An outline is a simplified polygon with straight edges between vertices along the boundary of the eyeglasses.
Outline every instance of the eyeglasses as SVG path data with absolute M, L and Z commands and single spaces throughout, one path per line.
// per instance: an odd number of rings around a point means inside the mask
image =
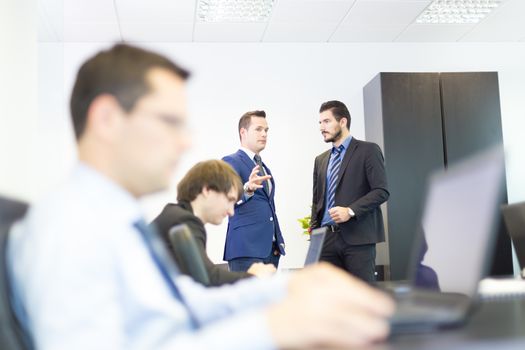
M 161 122 L 170 129 L 174 131 L 181 131 L 185 130 L 187 126 L 184 118 L 174 114 L 169 114 L 144 110 L 145 111 L 137 111 L 137 114 L 143 115 L 148 117 L 148 118 L 152 117 L 157 120 Z

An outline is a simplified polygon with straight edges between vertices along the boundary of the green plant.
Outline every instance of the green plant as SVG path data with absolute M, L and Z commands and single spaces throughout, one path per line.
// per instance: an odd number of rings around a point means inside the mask
M 305 217 L 297 219 L 297 220 L 300 224 L 302 229 L 303 229 L 303 234 L 307 234 L 308 236 L 310 233 L 310 229 L 309 231 L 310 226 L 310 222 L 311 216 L 309 215 L 305 216 Z

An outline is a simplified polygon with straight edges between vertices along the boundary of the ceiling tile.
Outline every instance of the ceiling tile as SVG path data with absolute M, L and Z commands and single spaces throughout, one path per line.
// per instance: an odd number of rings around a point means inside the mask
M 98 22 L 92 21 L 82 22 L 64 22 L 64 42 L 106 42 L 121 41 L 121 38 L 117 22 L 116 21 L 106 22 Z
M 193 33 L 193 22 L 164 22 L 166 21 L 158 22 L 128 21 L 121 21 L 120 26 L 123 40 L 127 41 L 156 42 L 191 42 Z
M 163 22 L 172 21 L 189 22 L 194 20 L 196 0 L 115 0 L 118 16 L 120 21 Z
M 113 1 L 103 0 L 64 0 L 64 41 L 69 42 L 79 41 L 84 42 L 110 41 L 121 40 L 120 32 L 114 5 Z
M 330 42 L 391 42 L 405 29 L 405 25 L 398 25 L 388 26 L 382 25 L 384 26 L 340 26 L 330 39 Z
M 131 41 L 257 42 L 261 41 L 306 42 L 387 42 L 392 41 L 409 42 L 469 41 L 480 42 L 525 41 L 525 21 L 522 16 L 525 11 L 525 0 L 504 0 L 501 6 L 480 23 L 469 28 L 455 25 L 430 25 L 414 24 L 415 19 L 432 0 L 275 0 L 275 6 L 269 23 L 212 23 L 198 22 L 194 24 L 197 0 L 38 0 L 38 29 L 39 41 L 103 41 L 124 39 Z
M 340 22 L 346 14 L 354 2 L 354 0 L 340 1 L 311 1 L 285 0 L 278 1 L 272 12 L 271 21 L 279 21 L 302 22 L 309 21 L 320 22 L 324 21 L 329 22 Z
M 350 10 L 348 14 L 341 25 L 377 26 L 394 25 L 408 25 L 413 22 L 418 15 L 424 10 L 430 1 L 381 1 L 358 1 Z
M 395 41 L 404 42 L 453 42 L 457 41 L 470 30 L 474 27 L 474 24 L 412 24 L 403 32 L 397 37 Z
M 117 20 L 113 1 L 109 0 L 64 0 L 63 4 L 64 12 L 64 22 L 86 22 L 90 21 L 105 22 L 116 21 Z
M 475 26 L 473 30 L 464 36 L 460 41 L 517 41 L 525 35 L 525 1 L 521 0 L 507 0 L 491 14 L 481 22 Z
M 300 22 L 275 22 L 269 24 L 264 36 L 263 41 L 268 42 L 327 42 L 337 26 L 337 23 L 325 22 L 316 23 Z
M 197 42 L 257 42 L 261 40 L 267 25 L 266 23 L 221 23 L 197 22 L 195 24 L 193 40 Z

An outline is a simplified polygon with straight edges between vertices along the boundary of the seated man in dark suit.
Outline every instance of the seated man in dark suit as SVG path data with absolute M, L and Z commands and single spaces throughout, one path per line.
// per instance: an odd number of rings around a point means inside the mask
M 208 257 L 206 253 L 206 231 L 204 225 L 208 223 L 219 225 L 226 216 L 232 216 L 234 212 L 234 206 L 243 193 L 242 184 L 238 175 L 226 162 L 218 160 L 211 160 L 198 163 L 192 167 L 178 185 L 177 192 L 177 204 L 168 203 L 161 213 L 153 222 L 170 248 L 170 252 L 174 252 L 168 236 L 169 230 L 175 225 L 184 224 L 188 226 L 196 241 L 210 279 L 210 285 L 215 286 L 231 283 L 243 278 L 263 275 L 275 272 L 275 268 L 272 264 L 254 263 L 247 272 L 230 272 L 215 265 Z M 177 261 L 180 268 L 185 265 Z M 176 261 L 176 255 L 172 254 Z M 187 274 L 189 271 L 181 271 Z

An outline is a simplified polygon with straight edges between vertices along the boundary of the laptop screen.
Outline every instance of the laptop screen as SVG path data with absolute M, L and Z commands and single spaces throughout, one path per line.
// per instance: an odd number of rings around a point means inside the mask
M 306 266 L 318 262 L 319 260 L 323 244 L 326 233 L 326 227 L 323 227 L 315 229 L 311 232 L 310 239 L 310 244 L 307 253 L 304 265 Z
M 495 235 L 495 219 L 500 200 L 504 170 L 504 161 L 502 149 L 497 147 L 449 167 L 447 171 L 441 171 L 430 177 L 422 221 L 422 233 L 419 237 L 419 248 L 413 259 L 414 282 L 416 286 L 472 296 L 475 294 L 480 279 L 484 274 L 491 260 L 493 240 Z

